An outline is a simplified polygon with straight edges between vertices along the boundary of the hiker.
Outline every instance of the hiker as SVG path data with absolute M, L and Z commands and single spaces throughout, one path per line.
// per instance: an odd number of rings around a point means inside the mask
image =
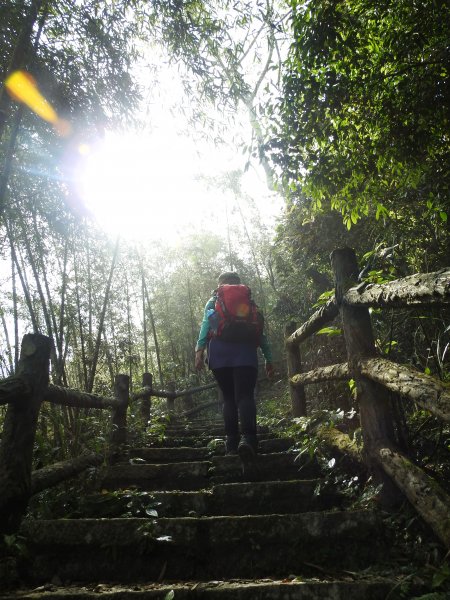
M 260 346 L 266 362 L 265 367 L 268 377 L 273 376 L 272 356 L 268 341 L 263 331 L 263 317 L 250 297 L 250 289 L 242 284 L 236 272 L 225 272 L 219 276 L 217 289 L 205 306 L 204 315 L 196 347 L 195 368 L 200 371 L 205 364 L 204 353 L 208 345 L 207 362 L 223 394 L 223 410 L 226 438 L 226 454 L 238 454 L 244 462 L 253 459 L 257 451 L 255 389 L 258 368 L 257 347 Z M 241 437 L 239 433 L 239 418 L 241 427 Z

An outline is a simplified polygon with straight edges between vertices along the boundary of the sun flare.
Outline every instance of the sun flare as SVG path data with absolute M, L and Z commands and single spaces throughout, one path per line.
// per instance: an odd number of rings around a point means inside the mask
M 206 191 L 195 179 L 195 170 L 190 145 L 181 138 L 158 135 L 145 135 L 108 133 L 103 140 L 94 146 L 80 148 L 81 164 L 77 178 L 80 195 L 85 206 L 103 229 L 110 233 L 136 239 L 143 237 L 167 238 L 182 226 L 197 218 L 202 209 L 202 203 L 207 203 Z

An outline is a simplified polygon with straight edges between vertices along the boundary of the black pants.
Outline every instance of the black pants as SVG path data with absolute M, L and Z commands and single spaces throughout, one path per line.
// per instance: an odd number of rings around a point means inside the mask
M 252 437 L 256 435 L 256 408 L 254 396 L 254 391 L 257 378 L 257 369 L 250 366 L 241 366 L 237 367 L 225 367 L 212 370 L 215 378 L 223 394 L 224 405 L 223 411 L 226 435 L 231 438 L 236 438 L 239 434 L 239 417 L 241 426 L 241 433 Z

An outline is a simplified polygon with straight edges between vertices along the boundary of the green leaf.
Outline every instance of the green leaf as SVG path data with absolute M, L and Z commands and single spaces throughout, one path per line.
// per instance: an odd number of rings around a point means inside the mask
M 326 327 L 324 328 L 323 328 L 317 332 L 317 335 L 340 335 L 342 334 L 342 330 L 338 328 L 334 327 Z
M 441 219 L 445 224 L 447 221 L 447 213 L 443 211 L 440 211 L 439 214 Z
M 175 594 L 174 590 L 171 590 L 165 595 L 164 600 L 173 600 L 175 596 Z

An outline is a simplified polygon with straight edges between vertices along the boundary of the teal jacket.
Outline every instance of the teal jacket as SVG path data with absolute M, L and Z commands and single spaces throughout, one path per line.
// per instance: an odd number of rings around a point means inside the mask
M 208 335 L 210 328 L 210 322 L 208 316 L 208 311 L 215 308 L 215 297 L 211 297 L 208 301 L 205 306 L 203 319 L 201 325 L 198 339 L 195 350 L 200 350 L 206 348 L 208 340 Z M 267 337 L 264 332 L 262 333 L 260 347 L 266 362 L 271 363 L 272 361 L 272 354 L 270 346 Z

